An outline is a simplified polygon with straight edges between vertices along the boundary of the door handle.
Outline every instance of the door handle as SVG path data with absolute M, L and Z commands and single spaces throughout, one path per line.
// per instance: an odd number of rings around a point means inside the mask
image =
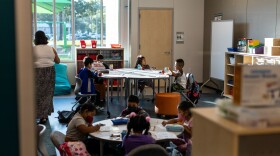
M 165 53 L 163 54 L 170 55 L 171 52 L 170 51 L 166 51 L 162 53 Z

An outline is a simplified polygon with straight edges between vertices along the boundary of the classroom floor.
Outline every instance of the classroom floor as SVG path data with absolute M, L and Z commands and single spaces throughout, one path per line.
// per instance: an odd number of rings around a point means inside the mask
M 54 100 L 54 111 L 49 118 L 50 131 L 57 130 L 65 134 L 67 129 L 66 124 L 62 124 L 58 122 L 57 115 L 58 117 L 57 111 L 66 110 L 71 110 L 71 109 L 74 104 L 75 100 L 75 96 L 73 92 L 69 95 L 59 96 L 55 96 L 53 100 Z M 198 102 L 197 107 L 214 107 L 216 103 L 214 103 L 217 98 L 222 98 L 222 96 L 221 95 L 216 93 L 216 91 L 205 87 L 203 87 L 201 97 Z M 140 106 L 144 108 L 150 115 L 152 117 L 157 117 L 157 116 L 154 111 L 154 104 L 152 100 L 152 90 L 146 86 L 145 90 L 144 95 L 145 96 L 139 95 L 140 102 Z M 109 110 L 111 114 L 111 118 L 117 117 L 125 107 L 125 105 L 124 98 L 120 97 L 120 98 L 116 97 L 117 93 L 118 92 L 114 91 L 113 94 L 112 102 L 109 103 Z M 48 139 L 49 133 L 45 138 L 46 143 L 48 147 L 47 148 L 49 155 L 59 155 L 58 151 L 54 152 L 54 148 L 50 142 L 49 137 Z M 106 108 L 105 106 L 105 111 L 98 111 L 94 119 L 95 122 L 102 120 L 107 119 L 107 115 Z M 181 99 L 184 100 L 184 98 Z

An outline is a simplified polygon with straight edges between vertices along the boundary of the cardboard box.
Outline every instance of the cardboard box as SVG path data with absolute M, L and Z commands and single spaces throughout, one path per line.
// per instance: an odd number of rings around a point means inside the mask
M 280 46 L 265 46 L 264 49 L 264 54 L 270 56 L 280 56 Z
M 280 46 L 280 38 L 265 38 L 265 46 Z
M 248 106 L 269 106 L 273 105 L 280 104 L 280 71 L 279 73 L 280 65 L 269 66 L 271 65 L 258 65 L 254 66 L 244 65 L 237 65 L 235 69 L 234 86 L 233 95 L 233 102 L 235 105 Z

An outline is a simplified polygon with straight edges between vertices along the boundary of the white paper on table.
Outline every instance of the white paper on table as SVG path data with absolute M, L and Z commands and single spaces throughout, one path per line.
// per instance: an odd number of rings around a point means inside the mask
M 111 126 L 101 126 L 99 131 L 106 132 L 112 131 L 111 130 Z
M 168 132 L 154 132 L 154 136 L 155 135 L 157 139 L 174 139 L 178 137 L 173 133 L 169 132 Z
M 166 132 L 166 128 L 160 124 L 161 125 L 157 125 L 151 126 L 150 131 L 162 132 Z

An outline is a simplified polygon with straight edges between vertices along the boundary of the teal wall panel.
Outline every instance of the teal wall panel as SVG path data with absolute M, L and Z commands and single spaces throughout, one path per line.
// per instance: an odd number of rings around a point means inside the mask
M 15 28 L 15 15 L 14 10 L 15 12 L 14 6 L 15 0 L 2 0 L 0 7 L 0 39 L 1 47 L 0 68 L 1 74 L 0 78 L 1 86 L 0 92 L 1 98 L 1 104 L 0 102 L 1 108 L 0 117 L 1 129 L 0 127 L 1 141 L 0 145 L 1 147 L 1 156 L 19 156 L 19 144 L 18 117 L 17 85 L 16 78 L 17 80 L 16 69 L 16 51 Z

